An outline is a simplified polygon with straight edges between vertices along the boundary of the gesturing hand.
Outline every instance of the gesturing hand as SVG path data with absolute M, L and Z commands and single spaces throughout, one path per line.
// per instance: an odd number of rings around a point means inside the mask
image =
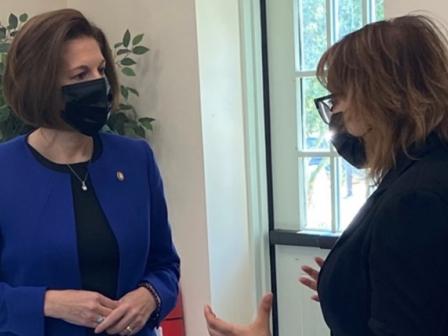
M 271 336 L 270 327 L 270 314 L 272 306 L 272 302 L 273 298 L 271 293 L 265 294 L 260 302 L 256 319 L 251 324 L 244 326 L 233 324 L 222 320 L 216 317 L 210 306 L 206 306 L 204 310 L 204 314 L 207 321 L 208 331 L 211 336 Z
M 307 265 L 302 266 L 302 270 L 309 276 L 304 276 L 299 278 L 300 283 L 301 283 L 307 287 L 315 291 L 317 291 L 317 283 L 319 275 L 320 269 L 323 265 L 324 263 L 324 259 L 320 257 L 315 257 L 315 261 L 318 265 L 319 266 L 319 270 Z M 311 298 L 313 300 L 319 302 L 319 298 L 316 292 Z
M 141 287 L 128 293 L 119 300 L 118 307 L 111 312 L 95 329 L 95 333 L 101 333 L 105 331 L 111 335 L 119 334 L 120 335 L 133 335 L 139 332 L 144 326 L 157 307 L 155 299 L 151 293 L 145 287 Z

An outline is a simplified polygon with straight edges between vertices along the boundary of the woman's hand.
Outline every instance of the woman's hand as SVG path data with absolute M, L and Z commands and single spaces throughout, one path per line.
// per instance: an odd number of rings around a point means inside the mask
M 273 298 L 271 293 L 264 295 L 259 305 L 257 317 L 250 325 L 244 326 L 229 323 L 217 318 L 210 307 L 211 306 L 206 306 L 204 310 L 204 314 L 207 321 L 208 331 L 211 336 L 271 336 L 270 327 L 270 314 L 272 306 L 272 302 Z
M 48 290 L 45 295 L 44 312 L 45 316 L 63 320 L 69 323 L 90 328 L 94 328 L 118 306 L 118 302 L 110 299 L 96 292 L 80 290 Z
M 315 291 L 317 291 L 317 283 L 319 275 L 320 269 L 323 265 L 324 263 L 324 259 L 320 257 L 315 257 L 315 261 L 318 265 L 319 266 L 319 270 L 316 269 L 312 267 L 306 265 L 302 266 L 302 270 L 310 277 L 304 276 L 299 278 L 299 280 L 302 284 L 311 289 Z M 316 292 L 311 298 L 313 300 L 319 302 L 319 298 Z
M 157 307 L 157 304 L 153 295 L 145 287 L 141 287 L 128 293 L 119 300 L 118 307 L 107 316 L 95 329 L 95 333 L 101 333 L 105 331 L 111 335 L 119 334 L 120 335 L 132 335 L 138 333 L 144 326 Z

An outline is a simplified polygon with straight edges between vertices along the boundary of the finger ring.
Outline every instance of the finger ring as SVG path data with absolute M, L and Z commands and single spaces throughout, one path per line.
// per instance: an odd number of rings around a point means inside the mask
M 133 331 L 133 329 L 129 326 L 127 326 L 125 330 L 129 332 L 130 333 L 134 332 Z
M 99 324 L 103 322 L 105 318 L 103 316 L 99 315 L 98 316 L 96 319 L 96 323 Z

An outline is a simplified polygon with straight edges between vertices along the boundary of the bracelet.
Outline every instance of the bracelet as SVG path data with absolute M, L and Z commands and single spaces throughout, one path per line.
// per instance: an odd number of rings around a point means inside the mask
M 160 323 L 160 319 L 161 301 L 160 297 L 157 292 L 151 284 L 147 282 L 141 282 L 138 287 L 143 287 L 147 289 L 151 294 L 154 298 L 157 306 L 155 310 L 151 315 L 148 321 L 146 322 L 153 328 L 158 328 Z
M 161 300 L 158 294 L 154 288 L 150 283 L 146 282 L 141 282 L 138 287 L 143 287 L 147 289 L 151 294 L 154 298 L 156 302 L 157 308 L 156 306 L 156 311 L 160 310 L 161 304 Z

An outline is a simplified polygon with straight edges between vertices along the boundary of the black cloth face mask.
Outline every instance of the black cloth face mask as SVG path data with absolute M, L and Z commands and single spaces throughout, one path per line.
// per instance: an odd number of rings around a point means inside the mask
M 361 138 L 352 135 L 348 133 L 343 125 L 342 113 L 337 113 L 332 115 L 329 124 L 329 128 L 332 133 L 331 141 L 339 155 L 349 163 L 353 166 L 359 169 L 364 168 L 367 162 L 366 154 L 365 150 L 365 146 Z
M 106 77 L 99 79 L 63 86 L 62 90 L 65 106 L 61 115 L 63 120 L 69 125 L 78 131 L 86 135 L 91 136 L 96 135 L 107 122 L 111 109 L 111 105 L 112 98 L 110 90 L 110 86 Z

